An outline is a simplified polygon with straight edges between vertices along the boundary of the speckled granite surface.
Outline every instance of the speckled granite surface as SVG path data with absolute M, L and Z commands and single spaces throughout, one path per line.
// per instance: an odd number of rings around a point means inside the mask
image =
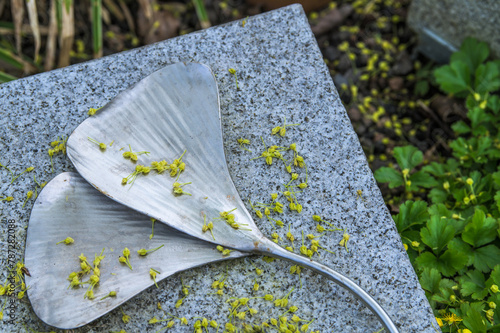
M 474 37 L 488 43 L 495 57 L 500 57 L 500 38 L 498 32 L 498 28 L 500 24 L 500 2 L 496 0 L 484 0 L 480 1 L 472 0 L 445 0 L 441 1 L 425 0 L 413 0 L 410 9 L 408 16 L 408 22 L 411 27 L 422 36 L 423 45 L 420 47 L 432 57 L 438 57 L 436 44 L 431 44 L 430 39 L 439 37 L 446 41 L 457 49 L 459 48 L 463 40 L 467 37 Z
M 235 22 L 101 59 L 38 75 L 0 86 L 0 135 L 1 163 L 18 173 L 33 164 L 35 171 L 22 176 L 11 186 L 9 172 L 0 169 L 2 196 L 13 195 L 13 202 L 0 202 L 2 218 L 0 261 L 3 281 L 7 268 L 7 219 L 13 220 L 17 245 L 16 258 L 23 256 L 24 240 L 33 200 L 22 207 L 27 191 L 34 188 L 33 174 L 41 181 L 48 181 L 60 172 L 73 170 L 69 161 L 60 155 L 54 158 L 55 172 L 51 173 L 50 160 L 46 151 L 57 136 L 68 135 L 86 117 L 88 108 L 103 106 L 121 91 L 162 66 L 181 61 L 195 61 L 209 65 L 216 75 L 219 87 L 226 156 L 233 181 L 244 201 L 268 202 L 270 193 L 277 191 L 290 178 L 281 165 L 266 166 L 262 159 L 250 161 L 263 150 L 261 135 L 267 144 L 286 145 L 295 142 L 308 167 L 309 187 L 296 196 L 303 206 L 301 215 L 287 210 L 279 217 L 287 226 L 277 231 L 283 239 L 282 245 L 290 245 L 285 236 L 288 224 L 296 239 L 295 246 L 300 247 L 301 232 L 316 233 L 312 214 L 319 214 L 350 233 L 349 252 L 339 246 L 343 232 L 328 232 L 320 238 L 322 245 L 336 253 L 322 251 L 315 259 L 350 277 L 376 299 L 394 320 L 401 332 L 435 332 L 436 323 L 400 240 L 330 76 L 301 7 L 297 5 L 249 18 L 245 28 Z M 289 306 L 298 305 L 297 315 L 307 321 L 315 320 L 309 328 L 326 332 L 376 332 L 382 327 L 373 314 L 345 290 L 310 271 L 303 271 L 300 277 L 289 273 L 291 265 L 283 261 L 266 262 L 258 256 L 200 267 L 171 277 L 161 283 L 159 289 L 148 289 L 121 307 L 132 318 L 128 324 L 123 324 L 121 310 L 116 310 L 75 332 L 104 332 L 124 330 L 128 332 L 155 332 L 163 326 L 146 323 L 154 316 L 161 318 L 164 313 L 156 308 L 159 301 L 164 311 L 189 320 L 190 327 L 175 325 L 171 332 L 192 332 L 196 317 L 207 317 L 223 324 L 227 321 L 229 297 L 253 297 L 270 293 L 280 298 L 294 288 L 289 297 Z M 15 302 L 13 315 L 18 324 L 2 326 L 8 332 L 22 331 L 23 324 L 39 331 L 52 330 L 33 314 L 28 299 Z M 248 303 L 260 312 L 243 320 L 233 318 L 233 323 L 260 324 L 263 320 L 281 315 L 284 311 L 261 299 L 254 299 Z M 227 272 L 225 296 L 212 295 L 211 283 Z M 285 138 L 271 136 L 271 129 L 282 124 L 285 115 L 288 123 L 301 123 L 296 127 L 289 127 Z M 181 295 L 181 278 L 192 290 L 179 309 L 174 306 Z M 240 149 L 236 140 L 241 137 L 250 139 L 252 153 Z M 255 222 L 268 237 L 274 231 L 267 221 L 259 219 Z M 228 71 L 236 68 L 240 90 L 236 89 L 234 78 Z M 263 270 L 263 275 L 256 275 L 254 265 Z M 259 292 L 251 290 L 255 282 L 260 284 Z M 362 198 L 358 197 L 357 190 L 362 190 Z

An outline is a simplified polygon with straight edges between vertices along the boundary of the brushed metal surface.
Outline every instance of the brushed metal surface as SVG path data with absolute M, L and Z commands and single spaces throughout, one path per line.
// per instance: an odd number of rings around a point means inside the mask
M 217 86 L 211 71 L 207 66 L 195 63 L 177 63 L 155 72 L 120 94 L 97 113 L 80 124 L 70 137 L 67 144 L 68 156 L 83 177 L 103 193 L 116 201 L 167 224 L 174 228 L 204 240 L 230 247 L 240 247 L 246 243 L 244 250 L 251 251 L 253 242 L 262 236 L 242 203 L 229 175 L 222 146 L 222 137 Z M 158 174 L 153 170 L 146 176 L 140 175 L 131 186 L 121 184 L 122 179 L 134 171 L 136 164 L 151 165 L 152 161 L 166 160 L 170 164 L 184 152 L 183 160 L 186 164 L 186 169 L 180 176 L 179 183 L 192 182 L 183 189 L 193 195 L 174 196 L 172 191 L 175 178 L 170 177 L 169 173 Z M 219 216 L 219 212 L 235 209 L 236 221 L 244 221 L 253 232 L 242 232 L 234 229 L 221 220 L 214 227 L 215 242 L 210 233 L 202 233 L 203 215 L 207 214 L 207 220 Z M 129 144 L 133 151 L 150 151 L 149 155 L 143 154 L 135 164 L 122 156 Z M 114 141 L 112 146 L 103 151 L 94 143 L 89 138 L 108 144 Z
M 196 63 L 177 63 L 156 71 L 119 95 L 97 113 L 80 124 L 68 140 L 68 156 L 82 176 L 101 192 L 120 203 L 151 217 L 176 229 L 198 238 L 242 251 L 264 254 L 291 261 L 313 270 L 333 280 L 349 290 L 375 313 L 389 332 L 398 332 L 391 319 L 375 300 L 348 278 L 319 263 L 286 250 L 265 238 L 258 229 L 244 205 L 230 177 L 224 154 L 217 84 L 212 72 L 207 66 Z M 187 168 L 178 182 L 193 182 L 184 189 L 193 195 L 174 196 L 171 191 L 174 180 L 167 174 L 156 174 L 153 170 L 148 176 L 140 176 L 132 186 L 121 184 L 121 180 L 132 172 L 135 167 L 130 161 L 123 158 L 121 147 L 127 148 L 129 143 L 134 151 L 149 151 L 150 155 L 140 155 L 138 163 L 147 165 L 165 158 L 170 163 L 186 149 L 183 159 Z M 249 230 L 234 229 L 220 219 L 214 225 L 214 241 L 210 233 L 202 233 L 203 215 L 207 215 L 207 220 L 218 217 L 220 212 L 234 209 L 235 220 Z M 108 144 L 114 140 L 113 146 L 102 150 L 87 138 Z
M 45 186 L 35 202 L 28 225 L 25 255 L 25 265 L 29 268 L 31 277 L 26 276 L 27 294 L 35 312 L 41 320 L 50 325 L 65 329 L 80 327 L 103 315 L 154 284 L 149 274 L 149 269 L 153 268 L 160 272 L 157 277 L 157 282 L 180 271 L 210 263 L 249 255 L 235 251 L 224 258 L 214 245 L 189 236 L 160 223 L 156 223 L 154 237 L 150 240 L 151 222 L 148 217 L 115 202 L 99 193 L 76 173 L 62 173 Z M 100 264 L 101 275 L 99 284 L 94 290 L 95 300 L 83 299 L 88 284 L 81 288 L 68 288 L 70 281 L 66 280 L 70 273 L 80 271 L 80 262 L 78 257 L 82 252 L 91 264 L 95 255 L 100 253 L 103 248 L 105 257 Z M 131 250 L 130 260 L 133 270 L 118 262 L 118 258 L 126 246 Z M 141 258 L 136 251 L 142 248 L 151 249 L 163 245 L 164 247 Z M 75 240 L 72 245 L 56 244 L 67 237 L 71 237 Z M 117 292 L 117 296 L 99 300 L 113 290 Z

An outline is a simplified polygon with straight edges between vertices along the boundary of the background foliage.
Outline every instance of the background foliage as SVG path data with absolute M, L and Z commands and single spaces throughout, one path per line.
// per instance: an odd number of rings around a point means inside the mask
M 375 178 L 380 182 L 388 183 L 390 188 L 403 187 L 405 193 L 414 193 L 416 200 L 403 203 L 398 214 L 394 216 L 398 230 L 428 298 L 435 310 L 438 322 L 446 332 L 500 332 L 500 320 L 497 308 L 500 304 L 500 230 L 499 226 L 500 216 L 500 99 L 498 95 L 500 84 L 500 61 L 488 61 L 489 49 L 486 44 L 472 39 L 466 39 L 457 53 L 453 54 L 449 65 L 442 66 L 434 71 L 436 81 L 443 91 L 465 99 L 468 119 L 459 121 L 451 125 L 457 138 L 449 143 L 453 155 L 445 159 L 422 166 L 423 156 L 419 150 L 411 145 L 393 149 L 397 167 L 383 167 L 375 171 Z

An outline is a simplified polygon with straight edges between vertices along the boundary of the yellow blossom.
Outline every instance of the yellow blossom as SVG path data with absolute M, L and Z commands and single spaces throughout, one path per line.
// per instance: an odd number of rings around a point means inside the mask
M 451 324 L 462 321 L 463 319 L 457 316 L 453 313 L 447 313 L 449 314 L 445 314 L 445 316 L 441 319 L 443 320 L 447 322 L 447 323 L 451 325 Z

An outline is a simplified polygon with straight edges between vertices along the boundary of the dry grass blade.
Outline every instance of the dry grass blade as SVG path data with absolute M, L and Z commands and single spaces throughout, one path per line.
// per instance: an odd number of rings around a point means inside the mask
M 21 54 L 21 31 L 23 18 L 24 14 L 24 10 L 23 1 L 21 0 L 11 0 L 11 9 L 14 25 L 15 32 L 16 48 L 18 54 Z
M 61 15 L 61 23 L 60 48 L 60 52 L 58 64 L 58 67 L 67 67 L 70 63 L 70 52 L 73 45 L 75 28 L 74 25 L 74 5 L 72 0 L 64 0 L 60 3 L 61 7 L 60 9 Z
M 151 0 L 139 0 L 139 3 L 143 11 L 145 16 L 148 21 L 151 21 L 153 17 L 153 12 L 152 5 L 150 1 Z
M 135 27 L 134 20 L 127 6 L 124 2 L 123 0 L 119 0 L 119 4 L 122 11 L 125 17 L 127 23 L 131 32 L 135 35 Z
M 102 57 L 102 47 L 103 43 L 102 28 L 102 5 L 101 0 L 92 0 L 92 26 L 93 44 L 94 58 L 98 58 Z
M 105 8 L 101 6 L 101 18 L 103 22 L 107 25 L 111 25 L 111 16 L 108 10 Z
M 105 6 L 113 16 L 114 16 L 120 21 L 124 21 L 125 19 L 125 17 L 121 10 L 116 3 L 112 0 L 103 0 L 103 2 Z
M 39 28 L 38 16 L 36 4 L 36 0 L 26 0 L 26 4 L 30 23 L 35 43 L 34 62 L 38 64 L 38 60 L 41 43 L 41 36 Z
M 54 68 L 56 47 L 56 40 L 58 31 L 57 26 L 56 4 L 56 0 L 50 0 L 50 18 L 48 30 L 48 35 L 46 43 L 46 50 L 44 68 L 46 72 Z
M 5 8 L 5 3 L 6 5 L 7 0 L 0 0 L 0 16 L 2 16 L 4 8 Z
M 13 27 L 12 28 L 8 27 L 0 27 L 0 35 L 4 36 L 8 35 L 12 35 L 16 33 Z M 28 34 L 32 34 L 33 32 L 32 27 L 28 24 L 23 24 L 21 28 L 21 34 L 23 35 Z M 47 27 L 43 26 L 39 26 L 38 29 L 39 31 L 41 36 L 47 35 L 49 30 Z

